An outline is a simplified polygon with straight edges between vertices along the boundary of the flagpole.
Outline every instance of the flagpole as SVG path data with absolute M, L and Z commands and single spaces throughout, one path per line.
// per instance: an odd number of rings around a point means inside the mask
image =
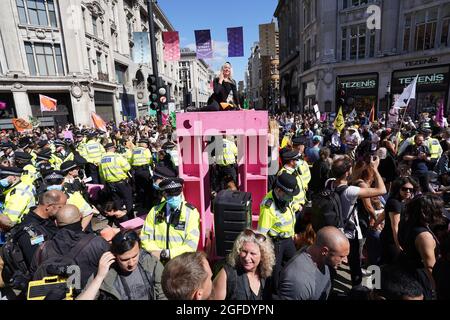
M 407 110 L 409 106 L 410 105 L 406 106 L 405 110 L 403 114 L 403 116 L 401 120 L 400 126 L 398 131 L 397 134 L 398 136 L 398 133 L 401 133 L 402 125 L 403 127 L 404 120 L 406 113 Z M 399 144 L 399 139 L 396 139 L 396 146 L 395 150 L 398 150 Z

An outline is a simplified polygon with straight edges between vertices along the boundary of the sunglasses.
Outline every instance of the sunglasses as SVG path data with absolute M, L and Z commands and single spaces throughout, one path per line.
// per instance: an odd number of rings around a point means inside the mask
M 413 188 L 409 188 L 403 187 L 402 186 L 401 191 L 406 192 L 408 192 L 413 193 L 414 191 L 414 189 Z
M 257 240 L 261 242 L 267 241 L 266 240 L 266 236 L 260 233 L 256 233 L 252 230 L 251 229 L 247 229 L 244 231 L 244 235 L 247 236 L 251 237 L 252 236 Z
M 114 237 L 113 242 L 116 243 L 120 243 L 120 244 L 126 241 L 137 241 L 139 240 L 139 236 L 134 231 L 130 231 L 130 232 L 119 233 Z

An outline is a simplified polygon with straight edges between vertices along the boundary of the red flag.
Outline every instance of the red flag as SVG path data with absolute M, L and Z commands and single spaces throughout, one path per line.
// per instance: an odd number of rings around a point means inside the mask
M 45 111 L 56 111 L 57 107 L 57 100 L 44 95 L 39 94 L 40 106 L 40 108 L 42 112 Z
M 94 125 L 95 128 L 98 129 L 103 130 L 101 131 L 107 132 L 106 126 L 106 122 L 99 116 L 94 112 L 92 112 L 91 115 Z
M 164 113 L 163 111 L 162 116 L 162 123 L 165 127 L 166 126 L 168 121 L 169 115 Z
M 179 61 L 180 59 L 179 37 L 179 35 L 177 31 L 172 31 L 174 32 L 163 32 L 164 54 L 164 60 L 167 61 Z
M 369 122 L 372 123 L 375 121 L 375 105 L 376 104 L 372 103 L 372 107 L 369 117 Z

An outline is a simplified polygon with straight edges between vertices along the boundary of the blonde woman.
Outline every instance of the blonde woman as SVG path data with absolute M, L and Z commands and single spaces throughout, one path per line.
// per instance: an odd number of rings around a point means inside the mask
M 207 102 L 207 106 L 197 109 L 190 107 L 185 111 L 216 111 L 227 110 L 240 109 L 240 104 L 238 94 L 236 81 L 233 78 L 233 70 L 231 65 L 228 61 L 222 66 L 218 76 L 213 81 L 213 93 L 210 97 Z
M 266 300 L 271 298 L 270 279 L 275 261 L 274 247 L 271 240 L 264 235 L 247 229 L 238 236 L 223 268 L 219 272 L 213 282 L 213 296 L 215 300 Z

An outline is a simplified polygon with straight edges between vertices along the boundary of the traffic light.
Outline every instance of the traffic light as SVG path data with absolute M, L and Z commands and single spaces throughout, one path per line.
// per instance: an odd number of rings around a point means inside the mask
M 337 90 L 336 95 L 336 101 L 337 109 L 340 107 L 344 107 L 346 103 L 346 93 L 344 89 L 343 89 L 341 85 Z
M 149 101 L 150 107 L 153 111 L 158 109 L 158 89 L 157 78 L 153 75 L 149 75 L 147 79 L 147 86 L 149 94 Z
M 167 97 L 168 92 L 167 91 L 167 87 L 166 85 L 162 85 L 158 88 L 157 95 L 157 100 L 159 105 L 160 105 L 162 111 L 162 107 L 166 105 L 168 100 Z

